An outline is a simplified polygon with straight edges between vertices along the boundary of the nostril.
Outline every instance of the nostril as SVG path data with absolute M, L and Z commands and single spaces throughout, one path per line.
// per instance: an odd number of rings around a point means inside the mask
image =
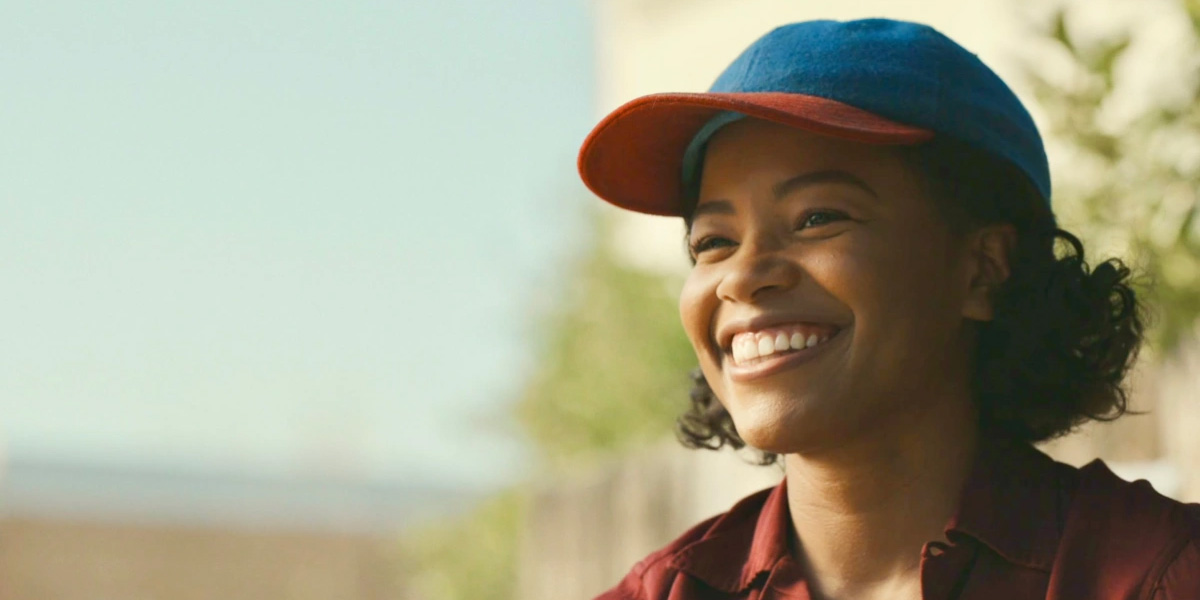
M 716 289 L 716 294 L 721 300 L 734 303 L 752 303 L 761 299 L 764 294 L 768 295 L 774 292 L 785 291 L 794 287 L 801 278 L 799 267 L 791 261 L 772 252 L 754 254 L 752 258 L 747 258 L 745 262 L 732 266 L 725 273 Z

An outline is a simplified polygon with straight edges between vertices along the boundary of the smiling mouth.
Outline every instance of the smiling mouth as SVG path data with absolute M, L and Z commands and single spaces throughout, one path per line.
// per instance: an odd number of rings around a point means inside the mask
M 731 348 L 725 353 L 731 358 L 733 366 L 742 367 L 750 367 L 775 360 L 787 355 L 801 353 L 819 346 L 837 334 L 841 329 L 833 325 L 796 324 L 757 331 L 739 333 L 732 338 Z

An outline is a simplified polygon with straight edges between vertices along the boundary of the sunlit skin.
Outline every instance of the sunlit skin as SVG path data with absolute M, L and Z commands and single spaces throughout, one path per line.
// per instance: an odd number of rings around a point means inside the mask
M 943 539 L 942 528 L 953 514 L 977 446 L 976 416 L 969 391 L 973 322 L 991 319 L 990 291 L 1008 276 L 1007 250 L 1014 240 L 1011 226 L 991 226 L 956 235 L 939 211 L 920 174 L 896 149 L 828 138 L 749 118 L 724 127 L 709 142 L 689 244 L 696 260 L 679 299 L 682 320 L 708 383 L 731 415 L 741 437 L 756 448 L 785 455 L 796 555 L 817 598 L 920 598 L 919 555 L 925 542 Z M 758 366 L 736 365 L 730 350 L 730 332 L 796 323 L 817 325 L 834 334 L 828 341 L 796 353 L 771 357 Z

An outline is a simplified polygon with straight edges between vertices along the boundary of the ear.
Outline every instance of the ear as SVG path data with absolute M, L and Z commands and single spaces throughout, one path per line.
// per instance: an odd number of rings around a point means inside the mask
M 965 242 L 965 283 L 967 287 L 962 308 L 963 317 L 978 321 L 991 321 L 994 316 L 993 295 L 1010 276 L 1010 254 L 1016 243 L 1016 231 L 1013 225 L 1006 223 L 985 226 L 969 234 Z

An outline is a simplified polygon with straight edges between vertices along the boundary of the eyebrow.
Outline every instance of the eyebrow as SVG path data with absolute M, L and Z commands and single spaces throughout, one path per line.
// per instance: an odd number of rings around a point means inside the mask
M 778 183 L 772 187 L 773 196 L 777 201 L 804 188 L 820 184 L 837 183 L 857 187 L 874 198 L 878 198 L 878 194 L 868 184 L 858 177 L 846 171 L 831 169 L 800 174 Z M 707 214 L 735 214 L 735 210 L 732 204 L 727 200 L 714 200 L 697 205 L 692 214 L 693 221 L 699 216 Z

